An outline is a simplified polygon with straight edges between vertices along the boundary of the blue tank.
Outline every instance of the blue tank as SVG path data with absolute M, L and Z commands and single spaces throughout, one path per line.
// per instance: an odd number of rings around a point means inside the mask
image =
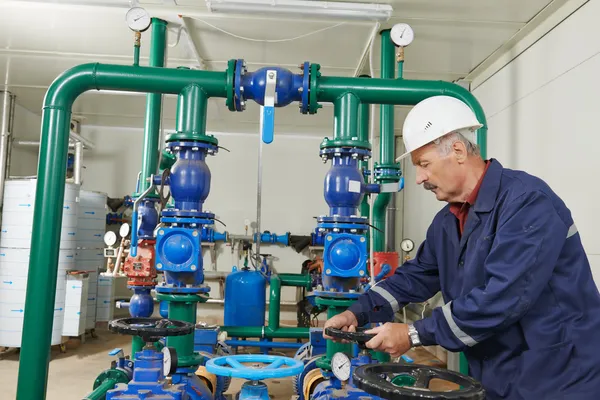
M 266 296 L 266 279 L 261 273 L 253 270 L 243 269 L 239 271 L 234 267 L 233 272 L 226 278 L 225 287 L 224 322 L 225 326 L 264 326 L 265 322 Z

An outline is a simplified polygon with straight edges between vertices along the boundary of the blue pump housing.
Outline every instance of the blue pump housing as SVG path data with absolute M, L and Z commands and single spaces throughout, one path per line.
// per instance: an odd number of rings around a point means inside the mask
M 226 278 L 225 289 L 224 324 L 228 326 L 264 326 L 265 322 L 266 298 L 266 279 L 260 272 L 248 269 L 243 269 L 239 271 L 234 267 L 231 274 Z

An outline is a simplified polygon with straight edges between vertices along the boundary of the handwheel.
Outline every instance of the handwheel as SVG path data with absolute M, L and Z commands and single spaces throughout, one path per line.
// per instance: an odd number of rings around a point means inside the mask
M 187 322 L 169 319 L 151 318 L 123 318 L 110 321 L 109 325 L 109 329 L 115 332 L 128 335 L 139 336 L 144 342 L 155 342 L 163 337 L 172 336 L 180 336 L 192 333 L 194 329 L 194 325 Z
M 249 354 L 247 355 L 235 355 L 218 357 L 210 360 L 206 363 L 206 367 L 207 371 L 213 374 L 222 376 L 240 378 L 256 381 L 272 378 L 280 378 L 297 375 L 303 370 L 304 366 L 302 361 L 287 357 L 256 354 Z M 269 365 L 261 366 L 257 365 L 253 366 L 244 365 L 241 363 L 264 363 Z
M 355 385 L 369 394 L 390 400 L 425 399 L 454 400 L 485 400 L 485 392 L 481 384 L 472 378 L 455 372 L 439 368 L 417 365 L 405 365 L 393 363 L 383 363 L 381 364 L 371 364 L 358 367 L 353 371 L 353 380 Z M 452 391 L 432 391 L 428 388 L 432 379 L 438 379 L 454 383 L 460 386 L 460 390 Z
M 356 332 L 343 331 L 339 329 L 335 328 L 325 328 L 325 334 L 337 339 L 346 340 L 357 343 L 360 348 L 366 348 L 365 343 L 377 335 L 363 333 L 372 328 L 366 328 L 360 327 L 356 328 Z

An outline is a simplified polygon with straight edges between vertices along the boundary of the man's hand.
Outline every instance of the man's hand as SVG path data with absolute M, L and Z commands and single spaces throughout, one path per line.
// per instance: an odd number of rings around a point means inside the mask
M 344 331 L 355 331 L 355 328 L 359 325 L 356 316 L 350 311 L 347 310 L 333 317 L 326 321 L 324 327 L 324 333 L 326 328 L 335 328 L 340 329 Z M 323 338 L 333 340 L 339 341 L 331 337 L 323 333 Z
M 382 351 L 388 353 L 394 358 L 399 357 L 408 351 L 411 347 L 407 324 L 397 323 L 387 323 L 383 325 L 376 327 L 365 332 L 368 334 L 375 334 L 377 335 L 366 343 L 366 347 L 378 351 Z

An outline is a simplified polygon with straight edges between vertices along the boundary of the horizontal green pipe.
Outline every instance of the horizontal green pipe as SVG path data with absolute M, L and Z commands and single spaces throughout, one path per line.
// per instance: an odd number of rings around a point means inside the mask
M 486 159 L 487 151 L 487 123 L 484 111 L 480 104 L 470 91 L 460 86 L 446 81 L 407 80 L 401 79 L 380 79 L 360 77 L 356 78 L 346 77 L 329 77 L 323 76 L 318 78 L 317 87 L 317 101 L 322 102 L 329 102 L 333 103 L 340 97 L 348 92 L 356 94 L 362 103 L 377 104 L 414 105 L 427 98 L 439 95 L 447 95 L 458 99 L 464 102 L 472 108 L 483 127 L 478 130 L 477 137 L 482 156 Z
M 277 275 L 281 281 L 281 286 L 304 287 L 310 290 L 311 288 L 312 280 L 309 274 L 293 274 L 278 274 Z
M 114 389 L 116 383 L 116 379 L 107 379 L 92 392 L 83 398 L 83 400 L 104 400 L 108 390 Z
M 61 108 L 70 111 L 70 107 L 78 96 L 88 90 L 117 90 L 135 92 L 178 94 L 189 84 L 196 84 L 202 87 L 208 97 L 227 97 L 226 72 L 205 71 L 181 69 L 160 68 L 92 63 L 76 66 L 66 71 L 57 78 L 48 89 L 44 103 L 45 107 Z
M 299 327 L 280 327 L 274 331 L 268 327 L 252 327 L 244 326 L 246 327 L 230 326 L 222 326 L 220 331 L 226 331 L 229 337 L 252 338 L 260 338 L 264 337 L 269 338 L 309 338 L 309 328 Z

